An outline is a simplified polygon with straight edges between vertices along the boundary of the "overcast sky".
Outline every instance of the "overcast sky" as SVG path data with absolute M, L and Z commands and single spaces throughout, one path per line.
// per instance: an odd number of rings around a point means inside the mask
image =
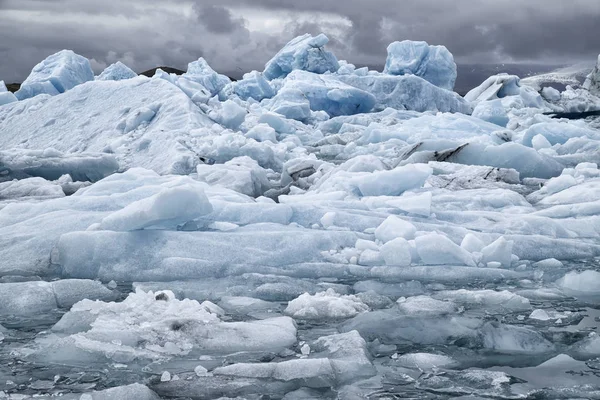
M 236 75 L 254 69 L 262 70 L 265 63 L 284 44 L 298 34 L 325 32 L 331 40 L 329 47 L 340 58 L 362 65 L 382 65 L 385 61 L 386 47 L 391 41 L 409 39 L 446 45 L 459 63 L 502 63 L 527 62 L 561 64 L 595 60 L 600 50 L 600 0 L 194 0 L 164 0 L 160 2 L 144 0 L 0 0 L 0 79 L 10 82 L 23 80 L 35 64 L 54 52 L 66 48 L 88 57 L 97 73 L 113 62 L 120 60 L 138 72 L 161 65 L 185 69 L 188 62 L 203 56 L 217 71 Z

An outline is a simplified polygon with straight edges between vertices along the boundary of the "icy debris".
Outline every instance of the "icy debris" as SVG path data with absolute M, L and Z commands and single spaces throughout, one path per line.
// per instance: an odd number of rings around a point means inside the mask
M 397 238 L 402 238 L 407 240 L 411 240 L 415 238 L 416 228 L 412 223 L 398 217 L 391 215 L 375 230 L 375 237 L 382 242 L 386 243 Z
M 263 74 L 269 81 L 278 78 L 285 78 L 288 74 L 294 70 L 302 70 L 319 74 L 327 72 L 334 72 L 338 70 L 339 64 L 336 57 L 331 52 L 324 50 L 324 46 L 330 41 L 325 34 L 321 34 L 315 37 L 309 34 L 305 34 L 294 39 L 285 45 L 266 65 Z
M 439 87 L 449 90 L 453 90 L 457 75 L 457 68 L 452 55 L 445 46 L 430 46 L 426 42 L 412 41 L 405 40 L 401 42 L 395 42 L 389 45 L 387 49 L 388 54 L 384 70 L 384 73 L 395 75 L 405 75 L 409 74 L 418 76 Z
M 138 76 L 136 73 L 120 61 L 117 62 L 107 67 L 96 79 L 101 81 L 105 80 L 109 80 L 116 81 L 134 78 Z
M 51 311 L 58 308 L 69 308 L 74 304 L 84 299 L 110 301 L 116 298 L 115 293 L 96 281 L 86 280 L 61 280 L 52 282 L 37 281 L 31 282 L 7 283 L 0 283 L 0 315 L 6 316 L 13 315 L 19 316 L 34 315 Z
M 292 319 L 286 316 L 251 322 L 221 322 L 219 317 L 194 300 L 177 300 L 171 291 L 147 292 L 138 291 L 129 295 L 123 302 L 117 303 L 94 302 L 87 300 L 75 304 L 69 313 L 65 314 L 53 329 L 57 335 L 39 339 L 33 347 L 30 357 L 37 360 L 72 362 L 91 357 L 98 362 L 104 357 L 117 362 L 128 363 L 137 360 L 162 360 L 185 355 L 216 354 L 230 354 L 242 351 L 280 351 L 296 342 L 296 328 Z
M 9 92 L 4 82 L 5 81 L 0 80 L 0 106 L 2 106 L 11 103 L 17 102 L 18 100 L 16 96 L 13 93 Z
M 219 74 L 210 67 L 204 58 L 200 57 L 197 61 L 192 62 L 188 64 L 187 72 L 181 76 L 185 78 L 200 84 L 210 92 L 212 96 L 218 94 L 227 84 L 231 83 L 230 79 L 227 76 Z
M 67 91 L 80 84 L 94 80 L 94 75 L 90 65 L 89 60 L 69 50 L 63 50 L 50 56 L 35 66 L 30 74 L 15 94 L 18 99 L 22 100 L 42 94 L 48 94 L 53 96 Z
M 520 95 L 521 91 L 520 82 L 520 78 L 514 75 L 502 74 L 498 74 L 488 78 L 479 86 L 473 89 L 464 96 L 465 100 L 472 102 L 478 102 L 504 98 L 504 97 L 511 96 Z
M 434 233 L 418 236 L 415 240 L 417 251 L 424 264 L 433 265 L 464 265 L 473 267 L 477 266 L 471 254 L 453 242 L 447 237 L 443 235 Z
M 98 229 L 116 231 L 130 231 L 154 227 L 167 227 L 171 228 L 212 212 L 212 206 L 204 192 L 201 188 L 180 186 L 180 187 L 165 189 L 153 196 L 132 203 L 124 208 L 109 215 L 100 222 Z
M 323 321 L 333 319 L 342 319 L 351 318 L 362 312 L 368 311 L 369 307 L 363 303 L 361 299 L 353 295 L 341 295 L 337 293 L 332 289 L 326 290 L 328 291 L 317 293 L 313 296 L 307 293 L 302 295 L 296 299 L 289 302 L 287 307 L 284 312 L 296 319 L 311 320 L 319 320 Z

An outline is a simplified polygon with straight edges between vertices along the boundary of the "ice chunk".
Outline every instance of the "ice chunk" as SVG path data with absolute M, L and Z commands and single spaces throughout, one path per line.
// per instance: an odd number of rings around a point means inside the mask
M 102 179 L 114 173 L 119 169 L 119 165 L 114 156 L 107 154 L 84 153 L 76 154 L 65 154 L 50 147 L 43 150 L 26 150 L 20 149 L 0 150 L 0 162 L 2 166 L 2 175 L 6 178 L 22 179 L 29 177 L 40 177 L 50 181 L 58 180 L 64 175 L 69 175 L 74 181 L 89 181 L 94 182 Z
M 438 87 L 419 77 L 411 75 L 403 76 L 393 76 L 385 74 L 371 74 L 362 76 L 351 74 L 353 75 L 337 75 L 338 80 L 356 88 L 369 92 L 376 99 L 375 110 L 383 110 L 388 107 L 400 110 L 412 110 L 420 112 L 433 111 L 470 114 L 472 110 L 471 106 L 459 95 L 449 90 Z
M 540 320 L 541 321 L 547 321 L 551 319 L 551 318 L 545 310 L 539 309 L 535 309 L 529 316 L 530 319 Z
M 513 354 L 518 353 L 532 354 L 541 353 L 549 353 L 555 350 L 555 346 L 547 340 L 537 331 L 527 328 L 516 326 L 500 324 L 496 322 L 488 322 L 480 329 L 483 336 L 483 344 L 485 348 L 499 352 Z
M 464 289 L 453 291 L 441 291 L 432 296 L 437 299 L 448 300 L 461 304 L 468 308 L 482 308 L 490 312 L 506 312 L 527 311 L 532 309 L 529 300 L 519 295 L 507 291 L 479 290 L 472 291 Z
M 506 127 L 509 121 L 509 118 L 505 109 L 500 99 L 489 101 L 483 101 L 477 104 L 473 111 L 472 116 L 478 118 L 488 122 L 493 123 L 502 127 Z
M 219 185 L 236 191 L 255 198 L 261 196 L 272 186 L 267 177 L 267 172 L 264 168 L 260 167 L 258 163 L 250 157 L 245 156 L 234 158 L 224 164 L 217 164 L 213 165 L 201 164 L 197 166 L 198 179 L 211 185 Z
M 209 114 L 209 116 L 222 125 L 227 128 L 234 130 L 238 128 L 244 121 L 247 113 L 246 109 L 242 107 L 235 102 L 231 100 L 227 100 L 221 104 L 221 108 L 217 111 L 214 111 Z
M 587 77 L 583 85 L 583 88 L 587 89 L 590 93 L 596 96 L 600 96 L 600 54 L 596 65 L 592 71 Z
M 595 332 L 591 332 L 588 337 L 578 342 L 573 345 L 571 350 L 576 356 L 584 359 L 588 359 L 596 357 L 600 357 L 600 336 Z
M 18 101 L 17 97 L 12 93 L 8 91 L 8 90 L 4 82 L 5 81 L 0 80 L 0 106 L 4 105 Z
M 335 375 L 330 361 L 325 358 L 320 358 L 316 359 L 307 359 L 291 360 L 278 363 L 247 364 L 239 363 L 223 367 L 216 368 L 213 372 L 214 375 L 221 375 L 239 378 L 249 378 L 272 379 L 286 382 L 293 381 L 299 381 L 304 386 L 315 388 L 327 388 L 335 385 Z
M 415 238 L 416 229 L 413 224 L 396 216 L 391 215 L 375 230 L 375 237 L 382 242 L 386 243 L 397 238 L 403 238 L 407 240 L 411 240 Z
M 395 362 L 404 367 L 409 368 L 423 370 L 430 370 L 436 368 L 451 368 L 457 366 L 458 362 L 452 358 L 444 355 L 427 353 L 409 353 L 398 357 Z
M 539 268 L 547 268 L 549 269 L 554 268 L 556 269 L 564 267 L 563 263 L 560 261 L 556 259 L 552 258 L 548 259 L 547 259 L 539 261 L 533 264 L 534 267 Z
M 122 231 L 130 231 L 153 227 L 174 227 L 212 212 L 212 206 L 202 189 L 198 187 L 187 187 L 183 186 L 163 190 L 157 194 L 130 204 L 124 208 L 109 215 L 102 220 L 99 228 L 103 230 Z
M 437 86 L 449 90 L 453 90 L 457 75 L 457 68 L 452 55 L 445 46 L 431 46 L 422 41 L 410 41 L 406 40 L 401 42 L 395 42 L 390 44 L 387 49 L 388 54 L 385 66 L 384 73 L 395 75 L 405 75 L 409 74 L 419 76 Z
M 569 139 L 578 137 L 589 138 L 595 140 L 600 140 L 600 133 L 596 130 L 582 127 L 572 124 L 561 122 L 543 122 L 531 126 L 523 135 L 522 142 L 525 146 L 533 147 L 533 138 L 538 135 L 542 135 L 551 145 L 566 143 Z
M 598 294 L 600 291 L 600 272 L 591 270 L 587 270 L 579 273 L 574 271 L 567 274 L 562 278 L 557 281 L 557 285 L 570 291 L 586 294 Z
M 389 241 L 382 246 L 380 253 L 384 260 L 386 265 L 391 266 L 398 266 L 402 267 L 406 266 L 410 266 L 412 261 L 412 256 L 411 247 L 407 240 L 402 237 L 399 237 L 390 241 Z
M 556 102 L 560 100 L 561 96 L 560 91 L 552 87 L 544 87 L 541 92 L 542 97 L 551 102 Z
M 320 75 L 304 71 L 293 71 L 284 81 L 284 85 L 279 91 L 283 94 L 272 99 L 273 108 L 284 107 L 283 111 L 293 116 L 301 117 L 303 98 L 308 99 L 312 111 L 324 111 L 330 116 L 350 115 L 369 112 L 375 104 L 375 97 L 369 92 L 342 82 L 333 75 Z
M 353 295 L 341 295 L 337 293 L 332 289 L 326 290 L 328 291 L 317 293 L 313 296 L 306 293 L 294 300 L 290 301 L 285 311 L 286 314 L 291 316 L 296 319 L 309 320 L 318 320 L 341 319 L 351 318 L 362 312 L 367 312 L 370 308 L 357 297 Z
M 289 119 L 292 119 L 300 121 L 307 121 L 311 116 L 311 104 L 308 97 L 307 97 L 302 90 L 292 87 L 283 87 L 270 102 L 268 102 L 270 110 L 276 113 L 280 114 Z
M 326 35 L 322 34 L 315 37 L 309 34 L 297 37 L 285 45 L 266 65 L 263 75 L 269 80 L 285 77 L 294 70 L 302 70 L 322 74 L 328 71 L 333 72 L 337 71 L 339 67 L 339 63 L 333 53 L 325 50 L 324 47 L 329 41 Z
M 406 315 L 395 309 L 390 309 L 360 314 L 342 324 L 339 329 L 343 332 L 348 332 L 352 330 L 357 330 L 365 340 L 371 341 L 376 339 L 385 344 L 403 344 L 407 342 L 415 344 L 437 344 L 442 345 L 459 338 L 474 339 L 478 336 L 477 329 L 480 325 L 476 320 L 462 317 L 427 316 L 419 315 Z
M 106 400 L 125 399 L 148 400 L 159 400 L 160 398 L 158 395 L 146 386 L 138 383 L 130 385 L 116 387 L 84 394 L 72 400 Z M 68 394 L 62 398 L 70 399 Z
M 415 296 L 417 297 L 401 298 L 397 301 L 397 308 L 403 313 L 409 315 L 425 315 L 429 316 L 434 315 L 442 315 L 455 313 L 456 309 L 454 303 L 447 301 L 442 301 L 434 299 L 428 296 Z
M 281 268 L 297 264 L 324 261 L 321 251 L 352 246 L 358 237 L 352 232 L 314 230 L 270 224 L 257 224 L 246 229 L 223 232 L 182 232 L 150 230 L 143 230 L 128 232 L 93 231 L 83 232 L 73 232 L 60 236 L 57 261 L 63 268 L 63 276 L 68 277 L 131 281 L 163 281 L 215 277 L 230 273 L 265 271 L 271 267 Z M 302 293 L 296 285 L 291 285 L 296 296 Z M 94 248 L 108 248 L 110 252 L 97 252 Z M 150 247 L 154 251 L 139 251 Z
M 465 100 L 472 102 L 478 102 L 492 100 L 521 94 L 520 79 L 516 75 L 499 74 L 490 77 L 484 81 L 481 85 L 473 89 L 464 96 Z
M 280 351 L 296 342 L 296 328 L 292 319 L 288 317 L 278 317 L 260 321 L 244 322 L 221 322 L 218 316 L 207 311 L 205 307 L 193 300 L 177 300 L 172 292 L 143 292 L 138 290 L 119 303 L 105 303 L 85 300 L 74 305 L 59 323 L 66 336 L 41 338 L 32 346 L 31 359 L 70 363 L 99 362 L 104 358 L 121 363 L 136 360 L 165 360 L 175 357 L 188 355 L 197 357 L 201 354 L 230 354 L 242 351 Z
M 107 67 L 95 80 L 111 80 L 116 81 L 134 78 L 138 76 L 136 73 L 120 61 L 117 62 Z
M 505 373 L 497 371 L 471 369 L 462 371 L 443 371 L 426 374 L 419 378 L 416 384 L 418 388 L 425 389 L 429 391 L 448 394 L 456 396 L 465 395 L 475 395 L 474 399 L 493 397 L 494 398 L 520 398 L 519 394 L 511 388 L 511 383 L 517 383 L 518 381 Z
M 88 59 L 76 54 L 70 50 L 63 50 L 50 56 L 35 66 L 31 73 L 21 85 L 20 89 L 15 94 L 18 99 L 22 100 L 42 94 L 56 95 L 67 91 L 80 84 L 94 80 L 94 75 Z
M 508 268 L 512 265 L 512 250 L 514 242 L 507 240 L 502 236 L 496 240 L 496 241 L 485 247 L 480 251 L 483 255 L 482 261 L 485 265 L 490 262 L 499 262 L 503 267 Z
M 242 79 L 231 83 L 224 88 L 221 93 L 225 97 L 230 97 L 233 93 L 245 101 L 251 98 L 255 100 L 260 101 L 264 99 L 273 97 L 276 93 L 276 92 L 265 78 L 262 73 L 253 70 L 252 72 L 244 74 Z
M 115 294 L 98 282 L 89 280 L 62 280 L 53 282 L 36 281 L 34 282 L 0 283 L 0 314 L 5 316 L 12 315 L 22 316 L 27 315 L 36 315 L 41 313 L 45 313 L 57 308 L 69 308 L 75 303 L 84 299 L 103 300 L 107 301 L 115 299 Z
M 446 236 L 435 233 L 419 236 L 415 240 L 418 253 L 424 263 L 431 265 L 457 265 L 476 266 L 471 254 L 453 242 Z
M 432 174 L 432 169 L 426 165 L 413 164 L 396 168 L 390 171 L 382 171 L 370 174 L 363 174 L 351 179 L 351 185 L 357 187 L 363 196 L 398 196 L 408 190 L 422 187 L 427 178 Z
M 183 77 L 200 84 L 210 92 L 212 96 L 217 94 L 228 84 L 232 82 L 227 76 L 219 74 L 210 67 L 204 58 L 200 57 L 197 61 L 192 62 L 188 64 L 187 72 L 181 76 Z
M 457 151 L 446 159 L 446 161 L 473 165 L 485 165 L 500 168 L 513 169 L 519 172 L 521 178 L 535 177 L 539 178 L 548 179 L 559 175 L 565 167 L 554 159 L 544 155 L 540 154 L 532 148 L 513 142 L 497 145 L 491 145 L 487 146 L 479 143 L 470 143 Z

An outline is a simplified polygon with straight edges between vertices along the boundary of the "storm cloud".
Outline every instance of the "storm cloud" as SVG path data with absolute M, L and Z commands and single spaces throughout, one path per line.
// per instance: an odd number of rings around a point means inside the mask
M 381 65 L 385 62 L 386 45 L 395 40 L 425 40 L 432 44 L 445 44 L 460 63 L 518 63 L 522 62 L 564 64 L 595 60 L 600 50 L 600 1 L 596 0 L 463 0 L 351 0 L 341 1 L 319 0 L 165 0 L 155 4 L 141 0 L 0 0 L 0 79 L 10 82 L 23 80 L 35 64 L 50 54 L 67 47 L 89 58 L 97 72 L 119 59 L 135 70 L 140 71 L 162 65 L 185 69 L 188 62 L 203 56 L 217 70 L 234 75 L 254 69 L 262 70 L 265 62 L 286 42 L 301 33 L 326 33 L 331 39 L 330 48 L 338 57 L 360 65 Z

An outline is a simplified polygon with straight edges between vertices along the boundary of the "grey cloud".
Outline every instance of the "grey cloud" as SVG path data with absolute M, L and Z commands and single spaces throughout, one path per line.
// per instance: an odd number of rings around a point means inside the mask
M 70 48 L 94 61 L 97 69 L 120 58 L 139 71 L 162 64 L 184 69 L 187 63 L 202 55 L 217 69 L 227 73 L 260 69 L 281 46 L 298 34 L 325 32 L 330 38 L 329 47 L 338 57 L 360 65 L 382 65 L 385 60 L 387 44 L 398 39 L 425 40 L 432 44 L 444 44 L 453 52 L 458 62 L 516 62 L 525 61 L 565 63 L 589 60 L 593 62 L 600 50 L 600 0 L 494 0 L 344 0 L 165 0 L 157 5 L 140 0 L 0 0 L 0 79 L 15 81 L 23 80 L 35 64 L 48 55 L 63 48 Z M 251 30 L 243 12 L 250 9 L 268 19 L 280 19 L 281 32 Z M 28 11 L 46 18 L 27 21 Z M 296 18 L 301 12 L 304 19 Z
M 194 4 L 194 10 L 196 11 L 199 20 L 210 32 L 222 34 L 232 32 L 238 28 L 243 22 L 244 20 L 234 19 L 230 11 L 226 8 L 214 5 L 204 5 Z

